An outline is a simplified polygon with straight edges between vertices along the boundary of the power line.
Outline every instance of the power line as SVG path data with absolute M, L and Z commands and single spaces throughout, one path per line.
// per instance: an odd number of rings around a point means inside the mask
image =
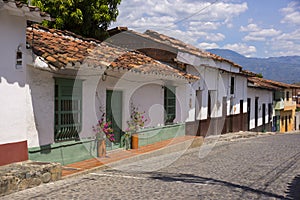
M 198 15 L 199 14 L 203 11 L 210 7 L 211 6 L 217 3 L 219 0 L 216 0 L 210 4 L 209 5 L 204 7 L 196 12 L 188 16 L 174 22 L 173 24 L 175 25 L 180 23 L 193 17 L 194 16 Z M 167 28 L 173 26 L 171 25 L 169 26 L 165 27 Z
M 215 1 L 208 5 L 195 12 L 188 16 L 183 18 L 176 21 L 170 25 L 166 26 L 147 26 L 147 29 L 152 28 L 158 28 L 158 30 L 166 30 L 168 28 L 172 27 L 172 26 L 183 22 L 199 14 L 203 11 L 212 6 L 221 0 L 215 0 Z M 145 29 L 141 27 L 142 28 L 135 27 L 134 29 L 136 30 L 141 29 Z

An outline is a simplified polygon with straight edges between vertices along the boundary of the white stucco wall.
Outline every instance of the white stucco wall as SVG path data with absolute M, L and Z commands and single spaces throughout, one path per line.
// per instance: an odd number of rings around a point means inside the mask
M 99 119 L 101 115 L 99 109 L 100 106 L 104 113 L 106 109 L 106 90 L 113 90 L 122 91 L 122 123 L 121 127 L 124 131 L 127 127 L 127 122 L 130 118 L 130 107 L 131 101 L 135 107 L 138 107 L 138 110 L 142 112 L 144 111 L 147 112 L 152 109 L 151 116 L 145 115 L 147 119 L 148 123 L 146 123 L 146 126 L 153 126 L 159 124 L 163 124 L 163 110 L 160 110 L 161 106 L 159 105 L 163 105 L 163 95 L 162 82 L 158 81 L 153 81 L 152 82 L 153 78 L 149 78 L 143 77 L 137 78 L 135 74 L 127 73 L 122 76 L 122 74 L 117 72 L 113 72 L 113 77 L 108 76 L 105 81 L 99 80 L 96 91 L 97 91 L 97 96 L 93 95 L 95 98 L 95 109 Z M 123 79 L 119 79 L 114 77 L 121 77 L 121 75 Z M 108 72 L 108 74 L 112 74 L 112 72 Z
M 28 147 L 35 147 L 43 145 L 52 144 L 54 141 L 54 79 L 52 73 L 36 69 L 30 66 L 27 66 L 27 82 L 28 86 L 26 104 L 27 112 L 27 131 Z
M 174 123 L 179 123 L 193 121 L 195 120 L 195 91 L 191 86 L 191 85 L 186 83 L 184 84 L 177 84 L 176 89 L 176 118 L 174 119 Z
M 178 52 L 177 57 L 177 59 L 181 62 L 195 66 L 205 65 L 219 69 L 225 70 L 229 72 L 239 73 L 240 72 L 240 68 L 233 65 L 225 61 L 220 62 L 211 58 L 207 58 L 201 57 L 191 54 L 183 52 Z
M 251 102 L 250 121 L 250 129 L 256 128 L 255 127 L 255 97 L 259 97 L 258 102 L 258 124 L 256 125 L 261 126 L 263 122 L 262 115 L 262 104 L 266 104 L 266 110 L 265 121 L 267 124 L 269 117 L 268 104 L 271 103 L 272 103 L 272 92 L 268 90 L 260 89 L 256 88 L 252 88 L 248 87 L 248 98 L 251 98 Z
M 194 116 L 189 116 L 189 110 L 188 106 L 189 95 L 193 93 L 189 89 L 189 85 L 185 83 L 179 83 L 175 81 L 173 83 L 169 81 L 164 81 L 160 78 L 156 76 L 143 75 L 131 73 L 122 74 L 114 71 L 113 77 L 109 77 L 109 75 L 105 81 L 100 80 L 97 87 L 97 91 L 98 97 L 96 97 L 95 105 L 97 107 L 101 106 L 105 112 L 106 106 L 106 90 L 115 90 L 122 91 L 123 95 L 122 110 L 122 130 L 125 130 L 127 127 L 127 121 L 130 120 L 130 108 L 131 102 L 141 112 L 145 111 L 145 115 L 144 115 L 147 120 L 144 127 L 153 127 L 160 126 L 164 125 L 164 90 L 163 86 L 171 85 L 176 87 L 176 117 L 174 121 L 175 123 L 180 122 L 184 122 L 193 117 Z M 122 79 L 118 79 L 114 77 L 121 77 L 122 75 Z M 97 115 L 100 117 L 99 111 Z M 109 71 L 108 74 L 112 74 Z M 194 109 L 192 106 L 190 109 Z M 96 110 L 99 108 L 95 108 Z
M 221 117 L 223 108 L 223 97 L 227 97 L 227 115 L 232 115 L 240 113 L 240 100 L 243 100 L 243 112 L 246 113 L 247 111 L 247 81 L 246 77 L 238 75 L 240 68 L 233 65 L 227 62 L 222 62 L 218 61 L 208 58 L 202 58 L 183 52 L 178 52 L 177 59 L 182 62 L 189 64 L 187 72 L 201 77 L 203 82 L 199 81 L 197 89 L 201 90 L 201 106 L 200 111 L 197 115 L 197 119 L 207 119 L 208 92 L 211 91 L 211 96 L 213 104 L 211 117 Z M 232 76 L 235 77 L 235 89 L 234 95 L 230 95 L 230 80 Z
M 28 147 L 35 147 L 54 143 L 54 91 L 55 81 L 54 77 L 68 78 L 82 80 L 82 91 L 83 95 L 82 102 L 82 130 L 80 133 L 80 137 L 84 138 L 92 135 L 92 128 L 96 123 L 98 119 L 96 115 L 95 104 L 95 93 L 99 78 L 96 76 L 82 76 L 78 74 L 78 77 L 55 74 L 28 66 L 27 69 L 27 81 L 29 88 L 27 94 L 27 129 Z
M 154 127 L 164 123 L 164 90 L 162 86 L 163 85 L 155 84 L 146 84 L 136 89 L 129 100 L 138 108 L 140 112 L 145 112 L 144 116 L 147 120 L 146 124 L 145 122 L 145 127 Z
M 296 121 L 295 126 L 295 130 L 300 130 L 300 112 L 296 112 L 295 115 Z
M 78 75 L 76 78 L 80 80 L 83 80 L 82 85 L 82 130 L 79 135 L 82 138 L 90 137 L 94 135 L 92 126 L 93 127 L 95 125 L 100 118 L 99 114 L 97 116 L 97 113 L 99 113 L 99 109 L 100 104 L 98 103 L 97 105 L 97 97 L 103 94 L 101 92 L 97 92 L 97 88 L 99 80 L 99 76 L 82 76 Z M 101 73 L 100 69 L 99 72 L 94 74 L 101 74 Z
M 242 76 L 235 75 L 233 76 L 235 79 L 235 84 L 234 95 L 232 95 L 233 99 L 232 104 L 233 102 L 233 108 L 230 113 L 231 114 L 238 114 L 241 112 L 240 109 L 240 100 L 243 100 L 243 113 L 246 113 L 247 111 L 247 80 L 246 78 Z M 228 96 L 232 96 L 230 94 L 230 89 L 228 91 Z M 230 80 L 231 76 L 229 76 L 229 82 L 230 84 Z M 230 88 L 230 86 L 228 87 Z
M 100 108 L 105 112 L 106 108 L 106 90 L 117 90 L 123 92 L 122 109 L 122 130 L 127 129 L 127 122 L 130 118 L 130 103 L 132 102 L 141 112 L 146 111 L 145 116 L 147 120 L 145 127 L 150 127 L 159 126 L 164 124 L 164 91 L 163 87 L 166 82 L 162 81 L 157 77 L 146 76 L 130 73 L 124 75 L 122 80 L 115 78 L 123 75 L 118 72 L 113 72 L 113 77 L 108 76 L 104 82 L 101 77 L 97 76 L 95 72 L 90 72 L 90 76 L 83 75 L 79 73 L 76 78 L 83 81 L 82 118 L 82 130 L 79 137 L 84 138 L 94 136 L 93 127 L 101 117 Z M 28 86 L 26 104 L 27 102 L 27 135 L 29 148 L 54 143 L 54 87 L 55 81 L 53 77 L 74 78 L 74 77 L 58 75 L 28 66 L 27 72 Z M 175 83 L 177 96 L 176 111 L 176 118 L 173 122 L 183 122 L 187 120 L 189 112 L 187 109 L 187 99 L 190 92 L 188 84 L 184 83 Z M 98 74 L 102 74 L 100 70 Z
M 227 97 L 227 115 L 238 114 L 240 113 L 240 100 L 243 100 L 243 112 L 246 113 L 247 111 L 247 79 L 243 76 L 221 71 L 217 69 L 209 67 L 199 66 L 198 67 L 188 66 L 187 72 L 201 77 L 201 80 L 193 84 L 195 90 L 200 90 L 201 97 L 198 99 L 201 99 L 200 106 L 201 104 L 200 112 L 198 113 L 196 118 L 199 120 L 207 119 L 208 101 L 208 92 L 211 91 L 212 107 L 212 112 L 211 117 L 215 118 L 222 116 L 223 104 L 223 97 Z M 235 90 L 234 95 L 230 95 L 230 80 L 232 76 L 235 77 Z
M 22 141 L 26 140 L 26 91 L 27 89 L 25 84 L 26 80 L 25 57 L 23 54 L 23 65 L 21 69 L 16 69 L 15 65 L 16 63 L 16 54 L 18 46 L 20 45 L 23 52 L 25 51 L 25 35 L 26 21 L 23 17 L 19 17 L 6 15 L 4 11 L 0 11 L 0 45 L 1 43 L 0 50 L 0 69 L 1 67 L 0 76 L 0 120 L 0 144 Z

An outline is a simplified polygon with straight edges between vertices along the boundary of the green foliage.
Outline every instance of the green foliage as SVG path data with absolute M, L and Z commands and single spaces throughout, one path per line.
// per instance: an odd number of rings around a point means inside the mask
M 59 0 L 32 0 L 32 5 L 39 7 L 43 11 L 49 13 L 54 20 L 50 22 L 44 20 L 43 25 L 51 28 L 55 28 L 63 30 L 67 30 L 86 37 L 91 37 L 99 39 L 104 39 L 107 35 L 106 31 L 112 21 L 116 21 L 118 15 L 118 11 L 117 7 L 121 2 L 121 0 Z
M 147 120 L 144 115 L 145 114 L 145 110 L 144 112 L 140 112 L 138 111 L 138 107 L 134 106 L 132 102 L 131 104 L 131 108 L 130 119 L 131 120 L 127 121 L 128 127 L 126 130 L 126 132 L 135 132 L 141 128 L 144 127 L 145 123 Z
M 133 133 L 136 133 L 140 128 L 144 127 L 145 123 L 147 120 L 144 116 L 145 112 L 140 112 L 138 111 L 138 107 L 134 106 L 132 102 L 131 105 L 131 109 L 130 107 L 131 112 L 130 115 L 130 119 L 131 120 L 127 121 L 128 127 L 125 131 L 123 142 L 125 145 L 126 150 L 128 150 L 130 147 L 130 139 Z
M 262 73 L 260 73 L 256 75 L 258 76 L 256 77 L 262 78 L 263 78 L 263 77 Z

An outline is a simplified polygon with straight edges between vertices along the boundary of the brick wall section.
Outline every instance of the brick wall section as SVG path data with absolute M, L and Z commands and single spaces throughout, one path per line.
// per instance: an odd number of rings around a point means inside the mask
M 28 160 L 28 154 L 27 141 L 22 141 L 20 142 L 11 143 L 5 144 L 1 144 L 0 147 L 0 166 L 3 165 L 9 164 L 14 162 L 18 162 Z
M 173 63 L 175 58 L 177 57 L 177 54 L 174 53 L 169 51 L 157 49 L 150 48 L 146 48 L 145 49 L 141 49 L 137 50 L 139 51 L 154 59 L 164 62 L 171 63 Z

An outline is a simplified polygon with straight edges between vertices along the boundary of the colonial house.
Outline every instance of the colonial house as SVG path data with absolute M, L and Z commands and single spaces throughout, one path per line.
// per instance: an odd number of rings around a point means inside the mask
M 263 131 L 261 132 L 270 131 L 276 131 L 276 123 L 273 124 L 273 130 L 272 127 L 272 122 L 276 122 L 276 117 L 274 116 L 273 105 L 273 97 L 277 90 L 278 91 L 282 89 L 278 87 L 269 83 L 264 79 L 254 76 L 248 77 L 248 90 L 247 95 L 248 93 L 247 103 L 248 125 L 248 130 L 253 131 Z
M 274 108 L 273 115 L 273 126 L 272 130 L 279 132 L 286 132 L 290 131 L 295 130 L 295 123 L 296 101 L 293 100 L 292 95 L 293 90 L 298 88 L 300 86 L 288 84 L 256 77 L 251 77 L 253 78 L 249 78 L 250 87 L 256 86 L 254 87 L 267 88 L 273 90 L 273 94 L 272 103 Z M 262 106 L 262 110 L 268 110 L 268 113 L 271 113 L 270 108 L 272 107 L 269 102 L 268 106 Z M 257 115 L 257 106 L 260 110 L 260 106 L 255 102 L 255 115 Z M 259 101 L 259 95 L 255 96 L 256 101 Z M 268 122 L 271 120 L 270 117 L 266 117 L 265 122 L 269 118 Z
M 11 1 L 6 1 L 0 0 L 0 41 L 1 45 L 0 80 L 0 103 L 1 107 L 0 122 L 0 165 L 8 164 L 8 163 L 26 160 L 28 159 L 26 127 L 26 117 L 27 113 L 26 104 L 26 94 L 28 90 L 28 87 L 26 83 L 26 58 L 25 54 L 26 48 L 26 27 L 28 21 L 40 22 L 44 19 L 50 19 L 50 17 L 36 8 L 28 6 L 19 2 Z
M 214 134 L 246 130 L 247 126 L 247 75 L 242 72 L 242 67 L 229 60 L 227 60 L 221 57 L 204 51 L 171 37 L 149 30 L 142 34 L 131 30 L 128 31 L 124 28 L 115 28 L 113 34 L 120 33 L 111 37 L 111 41 L 116 45 L 137 50 L 146 54 L 146 55 L 162 62 L 170 64 L 175 67 L 183 70 L 188 73 L 201 77 L 200 80 L 193 83 L 193 89 L 189 96 L 189 102 L 190 110 L 186 126 L 186 134 L 195 135 L 200 135 L 204 136 Z
M 0 129 L 0 165 L 28 159 L 43 161 L 53 161 L 67 164 L 97 156 L 94 127 L 102 117 L 111 122 L 114 130 L 115 143 L 107 142 L 107 149 L 122 148 L 124 135 L 133 112 L 140 112 L 146 125 L 138 131 L 138 145 L 141 146 L 187 134 L 207 136 L 216 134 L 248 130 L 259 131 L 271 131 L 271 122 L 277 122 L 278 127 L 273 124 L 273 131 L 289 131 L 293 129 L 295 113 L 295 105 L 291 98 L 291 90 L 295 86 L 258 78 L 253 73 L 245 71 L 242 67 L 231 61 L 199 49 L 174 38 L 152 31 L 146 31 L 144 34 L 122 28 L 111 29 L 109 39 L 101 42 L 91 38 L 85 38 L 70 32 L 47 28 L 37 25 L 32 25 L 26 28 L 26 20 L 39 21 L 50 18 L 35 8 L 30 7 L 11 1 L 0 1 L 0 11 L 1 41 L 5 49 L 1 55 L 3 61 L 1 65 L 0 100 L 2 119 Z M 4 155 L 8 151 L 10 156 Z M 274 100 L 280 100 L 277 104 Z
M 109 149 L 122 148 L 122 136 L 127 127 L 127 123 L 130 119 L 131 105 L 141 112 L 146 111 L 144 116 L 146 120 L 145 129 L 139 130 L 139 146 L 185 134 L 185 123 L 190 109 L 188 99 L 190 92 L 191 84 L 200 78 L 153 59 L 140 52 L 127 50 L 108 43 L 82 37 L 69 32 L 46 28 L 35 25 L 27 28 L 28 55 L 27 76 L 29 91 L 27 95 L 27 135 L 30 159 L 44 161 L 54 161 L 66 164 L 96 156 L 93 127 L 105 112 L 107 120 L 112 121 L 116 142 L 107 144 Z
M 297 108 L 295 116 L 295 130 L 300 130 L 300 88 L 295 88 L 293 91 L 293 100 L 296 101 L 296 106 Z M 299 84 L 296 85 L 299 86 Z
M 174 38 L 159 33 L 154 31 L 148 30 L 143 34 L 120 27 L 112 31 L 112 41 L 115 45 L 137 50 L 153 58 L 162 62 L 168 63 L 189 73 L 201 77 L 200 80 L 193 83 L 193 91 L 191 92 L 189 101 L 191 110 L 187 119 L 186 134 L 207 135 L 247 130 L 256 131 L 281 131 L 281 132 L 293 130 L 292 126 L 294 119 L 294 106 L 295 102 L 291 101 L 292 88 L 297 86 L 258 78 L 256 74 L 242 70 L 242 67 L 231 61 L 210 53 L 201 50 Z M 284 101 L 284 108 L 278 108 L 274 99 L 283 91 L 287 96 Z M 276 126 L 279 121 L 281 117 L 281 126 Z M 284 110 L 278 112 L 278 109 Z
M 296 107 L 296 103 L 297 102 L 292 99 L 292 90 L 298 86 L 293 85 L 289 84 L 286 84 L 274 81 L 268 81 L 270 82 L 274 85 L 278 86 L 282 88 L 280 91 L 275 92 L 274 96 L 275 106 L 275 115 L 276 119 L 274 121 L 274 124 L 276 120 L 277 127 L 276 131 L 285 132 L 291 131 L 294 130 L 295 117 Z M 279 126 L 278 128 L 278 124 L 280 124 Z

